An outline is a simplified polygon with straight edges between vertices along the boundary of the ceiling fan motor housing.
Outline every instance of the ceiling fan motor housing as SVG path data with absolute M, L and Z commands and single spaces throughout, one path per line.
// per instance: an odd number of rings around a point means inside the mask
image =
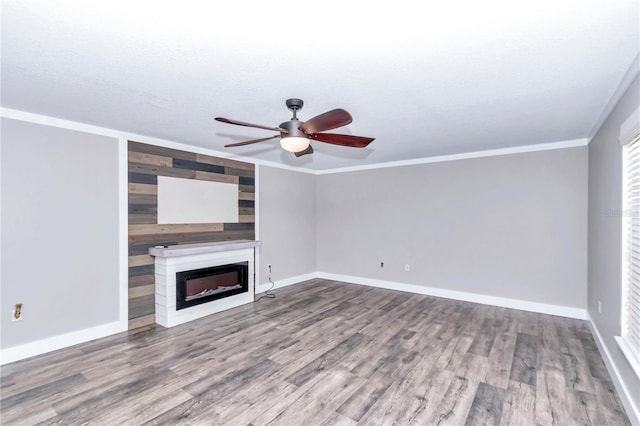
M 287 130 L 288 133 L 282 133 L 282 137 L 295 137 L 308 138 L 308 135 L 298 128 L 305 122 L 302 122 L 297 119 L 292 119 L 292 120 L 282 123 L 278 126 L 281 128 Z

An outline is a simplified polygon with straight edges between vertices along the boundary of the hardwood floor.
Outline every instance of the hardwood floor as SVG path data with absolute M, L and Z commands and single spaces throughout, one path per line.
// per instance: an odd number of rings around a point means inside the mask
M 516 425 L 630 424 L 585 321 L 321 280 L 314 280 L 275 291 L 276 299 L 266 299 L 170 329 L 150 327 L 113 336 L 1 367 L 1 424 L 6 425 L 61 424 L 136 425 L 140 424 L 245 425 L 389 425 L 393 424 Z

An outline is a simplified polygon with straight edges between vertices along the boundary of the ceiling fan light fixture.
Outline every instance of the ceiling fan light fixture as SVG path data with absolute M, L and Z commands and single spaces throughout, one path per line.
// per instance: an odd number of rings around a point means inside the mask
M 345 110 L 337 108 L 315 116 L 304 123 L 297 118 L 297 112 L 303 107 L 303 100 L 295 98 L 286 99 L 286 105 L 293 114 L 292 118 L 276 127 L 264 126 L 216 116 L 215 120 L 225 123 L 249 127 L 278 131 L 279 135 L 224 145 L 230 147 L 242 146 L 279 138 L 282 149 L 294 153 L 296 157 L 314 153 L 314 151 L 310 144 L 310 140 L 348 147 L 363 148 L 375 139 L 373 138 L 322 132 L 347 125 L 353 121 L 351 115 Z
M 292 136 L 286 137 L 286 136 L 281 138 L 280 143 L 282 148 L 287 151 L 295 153 L 300 152 L 305 150 L 309 147 L 310 143 L 309 139 L 306 137 Z

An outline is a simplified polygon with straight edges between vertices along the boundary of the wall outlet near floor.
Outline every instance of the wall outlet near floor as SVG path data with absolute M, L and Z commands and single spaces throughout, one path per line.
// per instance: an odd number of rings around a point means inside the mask
M 409 264 L 405 264 L 405 271 L 410 271 L 410 266 Z
M 598 312 L 601 313 L 602 311 L 601 301 L 598 301 Z
M 22 306 L 21 302 L 20 304 L 15 304 L 15 308 L 12 311 L 12 315 L 11 319 L 13 322 L 17 321 L 21 321 L 23 317 Z

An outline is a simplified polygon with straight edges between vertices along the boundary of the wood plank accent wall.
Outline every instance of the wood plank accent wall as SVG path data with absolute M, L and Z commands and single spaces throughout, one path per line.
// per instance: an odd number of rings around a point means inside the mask
M 155 323 L 155 312 L 154 257 L 148 255 L 148 248 L 157 245 L 169 245 L 242 239 L 255 240 L 255 168 L 253 164 L 135 142 L 129 140 L 128 147 L 128 246 L 129 330 Z M 239 184 L 238 206 L 239 210 L 239 223 L 181 224 L 157 224 L 157 180 L 157 176 L 165 176 Z

